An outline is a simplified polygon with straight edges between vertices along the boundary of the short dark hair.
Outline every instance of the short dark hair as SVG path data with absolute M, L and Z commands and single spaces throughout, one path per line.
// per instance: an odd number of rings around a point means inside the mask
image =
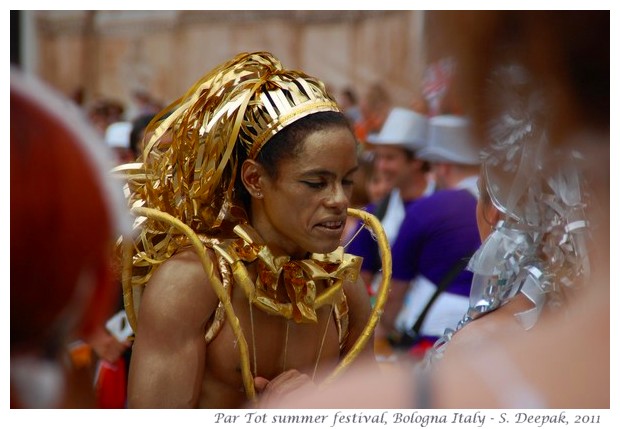
M 412 161 L 418 159 L 416 160 L 422 161 L 422 165 L 420 170 L 425 173 L 431 171 L 431 163 L 422 159 L 418 158 L 417 154 L 417 150 L 410 149 L 403 146 L 402 149 L 405 154 L 407 161 Z
M 256 157 L 256 161 L 260 163 L 271 178 L 277 178 L 279 165 L 284 160 L 293 158 L 301 154 L 306 137 L 314 132 L 341 127 L 351 130 L 351 126 L 345 115 L 340 112 L 329 111 L 311 114 L 290 124 L 277 133 L 265 144 Z M 250 207 L 250 196 L 240 178 L 241 166 L 248 157 L 238 144 L 238 167 L 235 188 L 236 196 L 248 211 Z
M 142 133 L 146 128 L 151 121 L 156 115 L 154 114 L 145 114 L 138 117 L 133 121 L 132 125 L 132 129 L 130 133 L 130 148 L 134 156 L 134 158 L 142 154 L 138 153 L 138 144 L 142 137 Z

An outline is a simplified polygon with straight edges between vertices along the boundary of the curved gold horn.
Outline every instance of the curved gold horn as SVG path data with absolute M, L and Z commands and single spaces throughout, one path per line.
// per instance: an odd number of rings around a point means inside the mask
M 226 315 L 238 343 L 243 381 L 247 397 L 251 400 L 255 399 L 256 395 L 253 376 L 250 368 L 249 349 L 239 321 L 235 313 L 228 295 L 224 289 L 204 246 L 197 235 L 192 229 L 176 218 L 160 210 L 142 207 L 137 207 L 130 210 L 134 215 L 145 217 L 166 223 L 176 228 L 188 238 L 195 249 L 205 271 L 216 294 L 224 307 Z M 388 295 L 392 264 L 390 248 L 384 231 L 379 221 L 374 215 L 361 210 L 349 208 L 348 215 L 358 218 L 373 231 L 378 241 L 382 264 L 383 278 L 378 291 L 376 303 L 365 327 L 353 346 L 323 383 L 326 384 L 332 381 L 345 369 L 352 363 L 369 341 L 382 313 Z M 131 237 L 124 237 L 122 245 L 122 282 L 125 307 L 130 323 L 135 330 L 137 325 L 136 304 L 134 300 L 136 296 L 140 297 L 140 291 L 134 291 L 131 282 L 132 271 L 131 266 L 133 247 Z
M 379 288 L 377 292 L 377 299 L 367 323 L 364 329 L 351 349 L 342 359 L 339 364 L 332 373 L 322 383 L 327 384 L 333 381 L 357 356 L 365 346 L 369 340 L 382 314 L 388 296 L 392 269 L 392 260 L 390 246 L 380 221 L 373 215 L 365 211 L 357 209 L 349 208 L 348 213 L 350 216 L 360 218 L 364 224 L 370 228 L 376 237 L 378 243 L 382 265 L 382 280 Z
M 246 340 L 241 328 L 240 323 L 235 313 L 228 295 L 224 289 L 218 276 L 215 272 L 213 264 L 197 234 L 190 228 L 182 222 L 174 217 L 164 212 L 154 209 L 142 207 L 136 207 L 130 211 L 137 216 L 144 216 L 156 220 L 164 222 L 176 228 L 181 232 L 186 235 L 195 249 L 204 269 L 217 296 L 224 306 L 226 316 L 231 326 L 238 343 L 241 365 L 242 376 L 246 393 L 249 399 L 253 399 L 255 395 L 253 376 L 250 369 L 249 350 Z M 123 272 L 123 281 L 124 296 L 131 288 L 131 272 L 129 269 L 128 273 Z M 136 316 L 132 301 L 131 309 L 127 305 L 127 300 L 125 300 L 126 310 L 129 316 L 130 320 L 136 321 Z M 122 263 L 124 268 L 125 262 Z

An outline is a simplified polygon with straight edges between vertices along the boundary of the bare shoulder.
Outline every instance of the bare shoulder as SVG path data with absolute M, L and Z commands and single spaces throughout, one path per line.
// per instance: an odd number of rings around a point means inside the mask
M 504 308 L 501 308 L 469 323 L 465 326 L 453 336 L 446 350 L 446 357 L 461 351 L 478 351 L 492 344 L 497 336 L 504 336 L 519 335 L 523 330 L 516 320 L 513 313 Z
M 139 316 L 139 323 L 159 321 L 176 325 L 185 321 L 193 325 L 206 323 L 217 304 L 217 297 L 213 290 L 209 277 L 205 271 L 197 254 L 191 250 L 185 250 L 173 256 L 156 269 L 146 286 L 142 299 Z M 214 258 L 210 262 L 215 263 Z
M 358 277 L 358 281 L 352 282 L 348 281 L 344 282 L 343 288 L 347 301 L 347 303 L 351 311 L 355 312 L 354 316 L 361 316 L 362 319 L 367 319 L 371 311 L 370 300 L 366 288 L 362 279 Z
M 369 320 L 371 313 L 370 299 L 367 292 L 363 281 L 360 277 L 357 282 L 345 282 L 344 286 L 344 290 L 349 310 L 349 332 L 344 349 L 344 351 L 349 351 L 353 346 L 365 329 Z M 374 334 L 371 332 L 367 342 L 360 356 L 362 361 L 366 361 L 375 369 L 373 348 L 374 340 Z

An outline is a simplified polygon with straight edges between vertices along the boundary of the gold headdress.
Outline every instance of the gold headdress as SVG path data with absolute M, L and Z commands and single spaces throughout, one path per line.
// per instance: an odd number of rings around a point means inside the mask
M 171 214 L 199 232 L 206 232 L 213 228 L 219 228 L 233 204 L 233 188 L 237 164 L 237 155 L 240 150 L 253 159 L 268 140 L 288 124 L 309 114 L 324 111 L 339 111 L 337 104 L 327 93 L 323 83 L 298 71 L 285 70 L 277 59 L 266 52 L 240 55 L 213 70 L 202 78 L 181 98 L 169 106 L 148 126 L 147 135 L 152 134 L 142 154 L 142 164 L 132 166 L 138 174 L 133 176 L 133 201 L 143 200 L 145 205 Z
M 140 207 L 152 208 L 171 215 L 200 235 L 220 235 L 245 218 L 245 213 L 236 200 L 234 186 L 240 152 L 253 159 L 265 144 L 280 130 L 296 120 L 313 113 L 325 111 L 340 111 L 337 105 L 327 92 L 322 82 L 299 71 L 285 70 L 277 59 L 265 52 L 241 54 L 219 66 L 203 77 L 182 97 L 163 110 L 147 127 L 146 133 L 148 140 L 139 162 L 121 166 L 114 171 L 123 173 L 129 184 L 131 208 Z M 178 241 L 178 232 L 170 234 L 170 227 L 160 222 L 143 217 L 136 220 L 141 234 L 136 240 L 136 254 L 133 261 L 134 271 L 132 281 L 134 288 L 145 284 L 154 268 L 172 255 L 185 240 Z

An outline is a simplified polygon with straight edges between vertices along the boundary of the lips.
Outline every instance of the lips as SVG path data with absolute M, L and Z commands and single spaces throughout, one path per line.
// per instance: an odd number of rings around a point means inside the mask
M 324 234 L 333 238 L 340 238 L 340 236 L 344 230 L 345 220 L 336 219 L 334 220 L 326 220 L 322 222 L 315 225 L 315 229 L 316 228 Z
M 328 222 L 321 223 L 317 226 L 320 226 L 328 229 L 332 229 L 336 230 L 341 228 L 343 226 L 344 222 L 340 221 L 330 221 Z

